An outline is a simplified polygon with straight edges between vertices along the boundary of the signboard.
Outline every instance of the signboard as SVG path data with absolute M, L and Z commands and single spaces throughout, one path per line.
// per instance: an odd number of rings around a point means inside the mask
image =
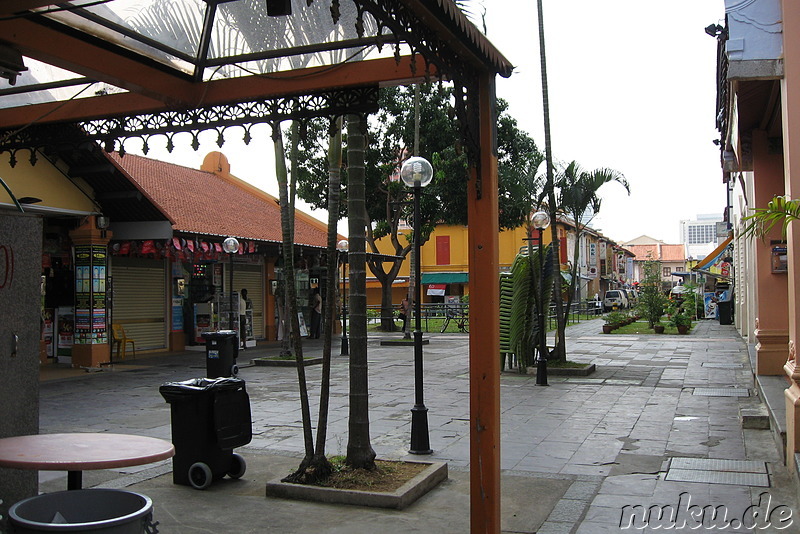
M 106 298 L 107 264 L 107 251 L 105 245 L 75 245 L 75 300 L 74 323 L 74 344 L 108 344 Z

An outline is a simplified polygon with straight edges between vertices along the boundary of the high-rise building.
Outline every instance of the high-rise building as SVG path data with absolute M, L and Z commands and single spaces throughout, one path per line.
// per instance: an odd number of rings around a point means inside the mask
M 691 259 L 698 260 L 702 260 L 719 245 L 720 240 L 717 234 L 717 223 L 722 223 L 723 219 L 721 215 L 713 214 L 698 214 L 695 220 L 680 220 L 680 242 L 686 245 L 686 252 Z

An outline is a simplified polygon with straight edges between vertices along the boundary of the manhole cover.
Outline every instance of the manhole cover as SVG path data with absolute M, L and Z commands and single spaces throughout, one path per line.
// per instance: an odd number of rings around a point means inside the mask
M 693 395 L 704 396 L 727 397 L 746 397 L 750 396 L 750 391 L 746 388 L 694 388 Z

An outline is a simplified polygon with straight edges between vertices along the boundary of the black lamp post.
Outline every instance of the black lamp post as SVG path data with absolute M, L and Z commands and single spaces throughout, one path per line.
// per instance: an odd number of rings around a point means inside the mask
M 413 187 L 413 239 L 415 258 L 414 274 L 415 284 L 414 310 L 415 320 L 414 343 L 415 391 L 415 403 L 412 409 L 411 446 L 409 452 L 413 454 L 431 454 L 428 429 L 427 410 L 424 404 L 423 383 L 423 356 L 421 322 L 420 251 L 420 201 L 421 189 L 431 182 L 433 175 L 433 170 L 431 164 L 423 158 L 413 157 L 405 161 L 402 166 L 400 176 L 406 186 Z
M 239 243 L 235 237 L 227 237 L 223 243 L 223 250 L 229 254 L 229 286 L 230 298 L 229 321 L 229 330 L 236 330 L 235 326 L 235 299 L 233 281 L 233 256 L 238 251 Z
M 347 309 L 346 286 L 346 267 L 348 258 L 349 242 L 343 239 L 338 242 L 336 248 L 340 252 L 342 264 L 342 274 L 341 278 L 342 288 L 342 327 L 341 350 L 341 355 L 349 355 L 349 344 L 347 334 Z
M 545 312 L 547 305 L 544 301 L 545 290 L 544 285 L 544 258 L 543 231 L 550 225 L 550 217 L 545 211 L 538 211 L 533 216 L 532 220 L 534 228 L 538 229 L 539 251 L 539 267 L 540 271 L 539 282 L 539 304 L 538 315 L 539 337 L 539 347 L 537 363 L 536 385 L 544 386 L 548 386 L 547 375 L 547 358 L 548 352 L 546 340 L 546 335 Z

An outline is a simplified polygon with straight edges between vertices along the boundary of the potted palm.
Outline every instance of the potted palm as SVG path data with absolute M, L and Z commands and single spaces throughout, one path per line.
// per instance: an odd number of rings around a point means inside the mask
M 670 325 L 676 327 L 679 334 L 687 334 L 692 323 L 690 316 L 682 309 L 679 308 L 676 312 L 671 315 L 670 320 Z

